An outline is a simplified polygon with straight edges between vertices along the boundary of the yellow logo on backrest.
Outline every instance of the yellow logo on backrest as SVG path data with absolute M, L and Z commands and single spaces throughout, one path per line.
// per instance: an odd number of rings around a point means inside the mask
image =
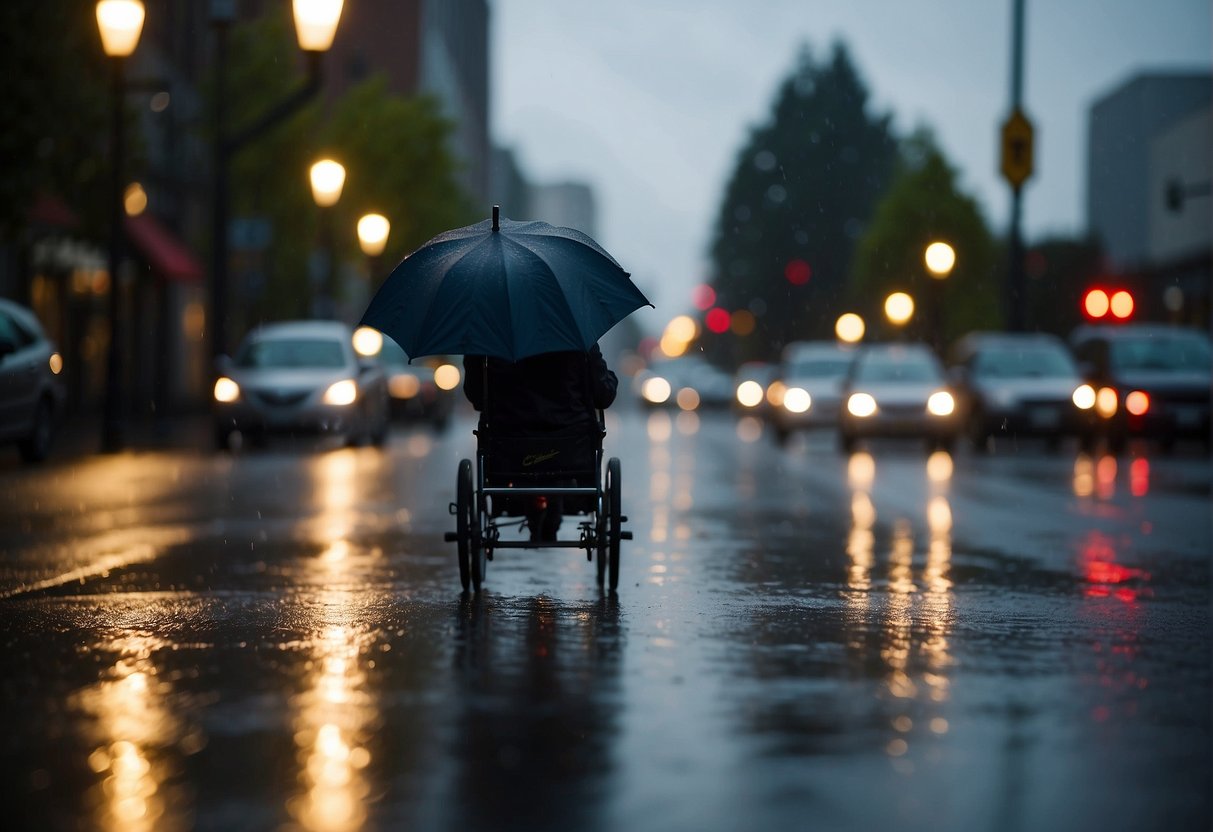
M 542 463 L 553 458 L 559 454 L 560 450 L 550 450 L 550 451 L 526 455 L 522 462 L 523 467 L 528 467 Z

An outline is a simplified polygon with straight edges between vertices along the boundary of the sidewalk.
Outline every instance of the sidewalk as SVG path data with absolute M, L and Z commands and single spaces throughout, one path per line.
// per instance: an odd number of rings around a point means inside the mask
M 203 411 L 184 413 L 178 413 L 155 420 L 149 419 L 133 420 L 126 422 L 122 431 L 124 451 L 143 451 L 186 448 L 207 451 L 212 448 L 211 422 L 209 414 Z M 100 414 L 70 416 L 60 424 L 53 440 L 49 461 L 61 461 L 99 454 L 102 441 L 102 423 Z

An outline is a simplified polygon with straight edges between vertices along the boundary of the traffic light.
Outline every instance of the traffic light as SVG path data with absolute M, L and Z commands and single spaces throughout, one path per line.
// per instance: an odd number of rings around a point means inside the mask
M 1135 309 L 1135 301 L 1132 293 L 1124 289 L 1108 289 L 1096 287 L 1090 289 L 1084 294 L 1081 305 L 1083 314 L 1088 320 L 1095 321 L 1108 320 L 1112 322 L 1124 322 L 1131 318 Z

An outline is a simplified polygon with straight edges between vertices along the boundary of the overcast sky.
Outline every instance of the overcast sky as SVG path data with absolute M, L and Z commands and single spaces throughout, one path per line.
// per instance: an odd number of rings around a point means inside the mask
M 690 288 L 706 276 L 706 248 L 725 182 L 750 128 L 767 119 L 776 86 L 791 69 L 802 43 L 824 56 L 836 38 L 845 41 L 879 111 L 891 112 L 899 134 L 923 124 L 933 129 L 949 158 L 961 171 L 962 187 L 976 197 L 996 232 L 1005 231 L 1010 196 L 998 173 L 998 128 L 1009 109 L 1011 0 L 644 0 L 492 0 L 492 124 L 495 141 L 513 149 L 531 181 L 581 180 L 594 186 L 599 212 L 597 235 L 659 307 L 637 313 L 651 332 L 688 307 Z M 1024 108 L 1037 127 L 1036 176 L 1025 189 L 1024 220 L 1029 239 L 1049 232 L 1080 233 L 1085 227 L 1085 117 L 1091 103 L 1141 70 L 1208 69 L 1213 63 L 1213 23 L 1209 0 L 1027 0 Z

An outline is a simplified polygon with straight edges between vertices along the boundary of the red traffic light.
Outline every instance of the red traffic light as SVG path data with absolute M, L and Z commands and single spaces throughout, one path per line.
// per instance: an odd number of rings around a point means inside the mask
M 1135 309 L 1135 302 L 1132 294 L 1125 289 L 1109 290 L 1102 288 L 1092 288 L 1085 293 L 1082 300 L 1082 311 L 1089 320 L 1102 320 L 1106 318 L 1110 318 L 1116 321 L 1124 321 L 1130 319 Z

